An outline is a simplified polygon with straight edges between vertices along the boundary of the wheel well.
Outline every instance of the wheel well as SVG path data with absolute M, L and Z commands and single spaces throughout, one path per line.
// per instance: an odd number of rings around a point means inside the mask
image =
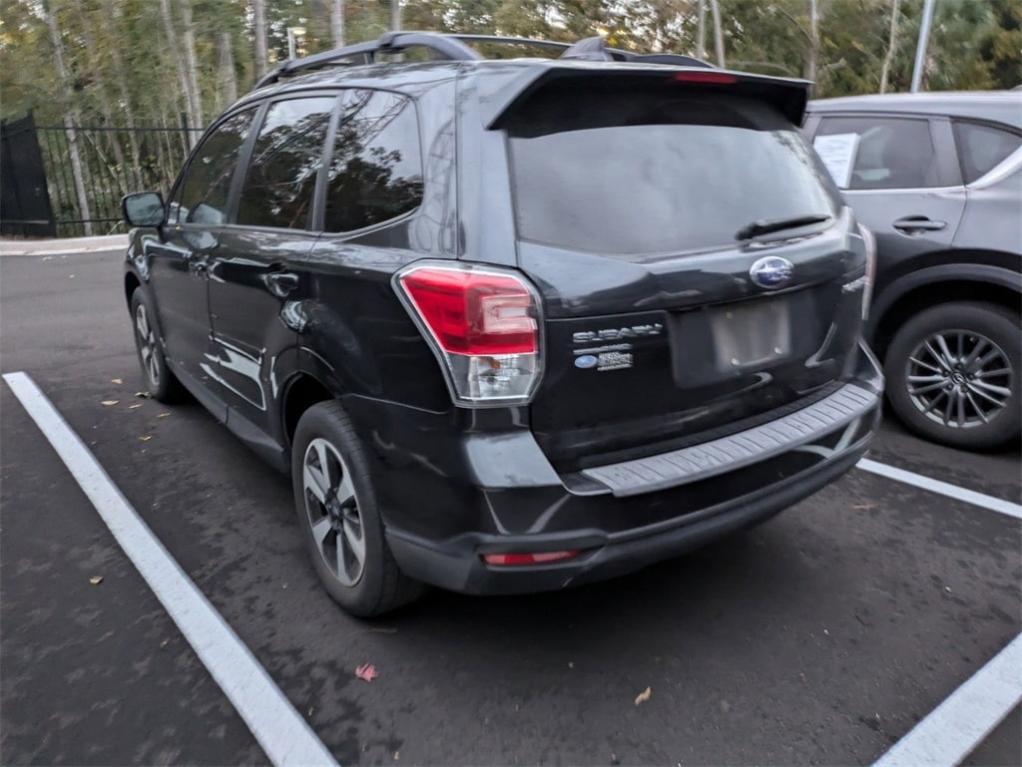
M 134 273 L 130 271 L 126 273 L 124 281 L 125 297 L 129 308 L 131 304 L 131 299 L 134 292 L 140 285 L 140 282 L 138 278 Z
M 898 329 L 913 315 L 923 310 L 942 303 L 971 301 L 989 303 L 1001 306 L 1018 315 L 1020 307 L 1020 297 L 1018 292 L 1008 287 L 981 281 L 944 281 L 922 285 L 909 291 L 895 301 L 878 321 L 873 336 L 873 349 L 882 361 L 887 348 Z
M 283 404 L 283 425 L 289 444 L 291 443 L 298 423 L 304 412 L 317 403 L 333 399 L 334 395 L 318 380 L 307 374 L 299 374 L 287 387 Z

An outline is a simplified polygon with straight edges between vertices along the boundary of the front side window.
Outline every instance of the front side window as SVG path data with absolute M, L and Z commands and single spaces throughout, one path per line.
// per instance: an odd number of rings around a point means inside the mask
M 226 222 L 228 197 L 241 149 L 251 127 L 255 109 L 250 109 L 232 116 L 219 125 L 202 143 L 193 155 L 180 186 L 176 209 L 171 212 L 172 220 L 184 223 L 219 225 Z
M 824 117 L 814 140 L 823 155 L 825 148 L 838 142 L 846 151 L 838 153 L 837 163 L 841 168 L 830 167 L 840 187 L 853 190 L 926 188 L 940 186 L 938 166 L 928 121 L 923 119 L 856 116 L 852 117 Z
M 389 92 L 358 90 L 351 93 L 338 126 L 329 169 L 325 203 L 324 229 L 329 232 L 348 232 L 391 220 L 418 208 L 422 198 L 422 163 L 417 119 L 414 105 L 409 99 Z
M 965 183 L 973 182 L 994 168 L 1022 145 L 1022 136 L 996 127 L 968 122 L 954 122 L 954 132 Z
M 269 107 L 254 144 L 252 155 L 241 192 L 237 217 L 237 224 L 282 228 L 306 228 L 331 115 L 336 102 L 335 96 L 281 100 Z

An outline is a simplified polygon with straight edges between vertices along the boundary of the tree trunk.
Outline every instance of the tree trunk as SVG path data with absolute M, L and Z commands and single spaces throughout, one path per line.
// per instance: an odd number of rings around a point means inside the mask
M 709 0 L 713 19 L 714 29 L 715 49 L 718 66 L 722 68 L 726 66 L 725 59 L 723 36 L 720 11 L 719 4 L 719 0 Z
M 697 0 L 698 4 L 698 24 L 696 57 L 702 59 L 706 59 L 706 10 L 705 6 L 706 0 Z
M 891 9 L 891 18 L 890 22 L 888 46 L 884 56 L 881 73 L 879 91 L 881 94 L 886 92 L 888 84 L 888 80 L 890 69 L 897 46 L 898 25 L 900 9 L 899 8 L 899 0 L 892 0 Z
M 390 0 L 390 28 L 393 32 L 401 29 L 401 13 L 400 0 Z
M 77 10 L 81 25 L 82 36 L 85 46 L 90 70 L 97 74 L 97 97 L 106 127 L 110 128 L 115 127 L 114 115 L 105 85 L 108 80 L 102 70 L 102 63 L 98 58 L 98 49 L 90 20 L 82 5 L 81 0 L 77 0 Z M 109 163 L 105 162 L 106 169 L 117 185 L 122 196 L 129 191 L 130 175 L 118 135 L 115 131 L 105 131 L 105 136 L 113 153 L 116 170 L 109 167 Z M 101 152 L 98 140 L 95 144 L 97 151 Z M 103 186 L 106 186 L 107 179 L 102 179 Z
M 219 55 L 218 92 L 221 97 L 218 107 L 222 110 L 237 100 L 237 81 L 234 62 L 231 34 L 227 32 L 222 32 L 219 39 L 220 50 Z
M 189 89 L 188 93 L 191 111 L 194 116 L 195 120 L 190 127 L 203 127 L 204 123 L 201 94 L 199 83 L 197 59 L 195 49 L 194 30 L 192 18 L 191 0 L 179 0 L 181 12 L 185 58 L 187 70 Z
M 268 63 L 267 41 L 265 19 L 265 5 L 264 0 L 252 0 L 255 59 L 256 77 L 257 79 L 266 74 Z
M 810 44 L 807 58 L 806 69 L 806 79 L 815 83 L 817 77 L 817 73 L 819 52 L 819 29 L 818 4 L 817 0 L 809 0 L 810 34 Z
M 340 48 L 344 46 L 344 0 L 330 0 L 330 23 L 333 48 Z
M 189 121 L 192 126 L 199 127 L 202 123 L 193 109 L 193 101 L 191 96 L 188 75 L 184 58 L 181 53 L 177 34 L 174 27 L 173 18 L 171 13 L 170 0 L 160 0 L 161 6 L 161 11 L 168 43 L 170 58 L 174 61 L 181 91 Z
M 132 182 L 138 190 L 144 186 L 141 164 L 141 156 L 138 139 L 135 128 L 134 114 L 126 79 L 128 75 L 119 46 L 113 45 L 110 49 L 116 74 L 114 78 L 117 84 L 124 117 L 124 124 L 127 129 L 129 147 L 132 159 Z M 112 0 L 104 0 L 104 11 L 110 24 L 121 19 L 121 6 Z
M 85 177 L 79 149 L 77 132 L 75 124 L 78 115 L 77 110 L 72 101 L 72 91 L 64 61 L 61 36 L 57 20 L 48 3 L 44 2 L 42 7 L 54 51 L 54 62 L 60 84 L 64 109 L 63 120 L 68 138 L 69 154 L 79 213 L 84 223 L 83 226 L 86 237 L 93 235 L 89 202 L 85 189 Z

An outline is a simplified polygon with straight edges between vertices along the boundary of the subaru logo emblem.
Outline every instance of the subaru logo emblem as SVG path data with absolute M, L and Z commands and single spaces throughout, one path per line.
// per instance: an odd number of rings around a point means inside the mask
M 755 284 L 763 288 L 772 289 L 780 288 L 790 281 L 794 267 L 791 262 L 784 258 L 776 256 L 767 256 L 754 262 L 749 271 L 750 277 Z
M 581 355 L 575 359 L 574 364 L 578 369 L 588 369 L 596 366 L 598 362 L 598 357 L 591 355 Z

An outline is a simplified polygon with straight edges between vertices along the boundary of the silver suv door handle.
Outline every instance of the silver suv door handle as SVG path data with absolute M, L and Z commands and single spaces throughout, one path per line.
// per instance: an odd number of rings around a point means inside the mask
M 946 222 L 942 221 L 932 220 L 924 216 L 909 216 L 895 220 L 892 224 L 893 227 L 907 234 L 915 234 L 927 231 L 937 231 L 946 227 Z

